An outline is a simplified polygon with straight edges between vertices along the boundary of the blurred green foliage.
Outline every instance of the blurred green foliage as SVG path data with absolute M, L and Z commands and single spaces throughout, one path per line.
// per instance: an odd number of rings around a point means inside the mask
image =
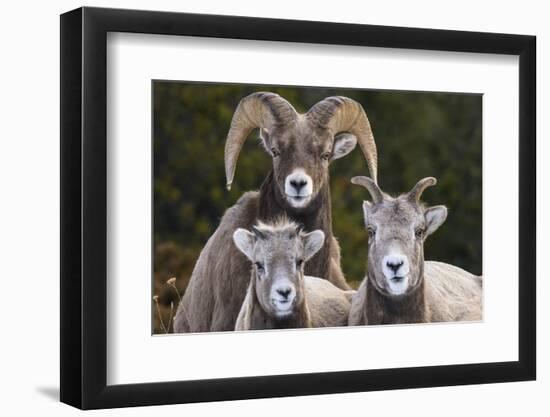
M 255 91 L 271 91 L 279 94 L 292 103 L 299 112 L 305 112 L 319 100 L 332 95 L 345 95 L 362 103 L 371 123 L 379 152 L 379 184 L 384 191 L 395 194 L 407 191 L 421 178 L 432 175 L 438 179 L 438 185 L 427 190 L 422 197 L 427 204 L 446 204 L 450 213 L 445 224 L 427 240 L 425 250 L 426 258 L 452 263 L 476 274 L 482 272 L 482 95 L 331 88 L 288 87 L 155 81 L 153 85 L 154 204 L 155 276 L 154 289 L 165 307 L 175 300 L 173 292 L 163 290 L 164 281 L 173 275 L 178 278 L 178 287 L 183 291 L 202 247 L 216 228 L 223 213 L 247 190 L 258 189 L 271 167 L 271 159 L 261 148 L 255 131 L 244 145 L 238 163 L 233 188 L 226 192 L 223 157 L 224 145 L 233 112 L 241 98 Z M 366 190 L 350 183 L 351 176 L 368 174 L 366 164 L 358 146 L 350 155 L 334 162 L 330 168 L 334 232 L 340 243 L 342 251 L 342 266 L 348 280 L 354 286 L 362 279 L 365 271 L 367 241 L 362 222 L 361 202 L 368 197 Z

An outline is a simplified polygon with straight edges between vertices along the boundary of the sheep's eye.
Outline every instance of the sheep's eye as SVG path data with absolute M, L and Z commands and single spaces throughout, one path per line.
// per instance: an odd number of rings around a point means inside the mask
M 264 267 L 262 263 L 258 262 L 255 262 L 255 265 L 257 269 L 259 272 L 263 272 L 264 271 Z
M 367 230 L 368 235 L 369 239 L 373 238 L 375 235 L 375 231 L 372 227 L 368 227 Z
M 299 269 L 303 264 L 303 259 L 298 259 L 296 262 L 296 265 Z
M 417 238 L 421 238 L 424 234 L 424 229 L 420 228 L 418 228 L 417 230 L 416 228 L 415 235 Z
M 280 155 L 279 151 L 275 148 L 271 148 L 271 152 L 273 157 L 275 158 L 279 156 Z
M 326 152 L 322 154 L 321 157 L 324 160 L 329 160 L 331 155 L 331 153 L 330 152 Z

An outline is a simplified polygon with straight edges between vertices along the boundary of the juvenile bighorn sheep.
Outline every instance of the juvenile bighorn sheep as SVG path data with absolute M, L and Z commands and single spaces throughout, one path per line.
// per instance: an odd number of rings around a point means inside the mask
M 369 238 L 367 275 L 353 298 L 348 325 L 411 323 L 459 321 L 474 321 L 482 319 L 482 278 L 457 267 L 441 262 L 424 261 L 423 247 L 425 239 L 437 229 L 447 218 L 447 209 L 443 206 L 425 207 L 420 201 L 420 197 L 425 188 L 436 184 L 436 179 L 431 177 L 420 180 L 410 192 L 394 198 L 382 192 L 375 182 L 366 177 L 353 177 L 352 183 L 364 186 L 369 191 L 373 202 L 364 201 L 363 205 L 364 219 Z
M 295 223 L 282 220 L 272 225 L 260 223 L 252 228 L 252 232 L 241 228 L 236 230 L 233 236 L 236 246 L 252 263 L 249 286 L 235 326 L 235 330 L 243 330 L 347 326 L 351 297 L 354 291 L 343 291 L 326 280 L 304 275 L 304 267 L 309 259 L 323 247 L 325 237 L 323 231 L 317 230 L 307 233 L 302 232 Z
M 260 188 L 259 192 L 247 192 L 224 215 L 218 227 L 203 249 L 196 264 L 187 289 L 175 317 L 175 332 L 195 332 L 233 330 L 249 282 L 249 261 L 235 246 L 232 240 L 233 232 L 238 228 L 250 229 L 258 220 L 269 222 L 285 215 L 307 231 L 320 230 L 324 232 L 326 243 L 311 259 L 306 266 L 306 274 L 327 279 L 340 288 L 349 289 L 340 267 L 340 250 L 332 231 L 332 215 L 329 185 L 329 163 L 348 154 L 358 142 L 367 162 L 371 176 L 376 180 L 377 164 L 376 146 L 368 119 L 361 105 L 354 100 L 344 97 L 329 97 L 317 103 L 306 114 L 298 114 L 291 104 L 277 94 L 264 92 L 252 94 L 241 100 L 233 116 L 225 147 L 225 166 L 228 189 L 232 183 L 239 153 L 244 142 L 253 129 L 259 128 L 262 142 L 267 152 L 272 156 L 273 166 Z

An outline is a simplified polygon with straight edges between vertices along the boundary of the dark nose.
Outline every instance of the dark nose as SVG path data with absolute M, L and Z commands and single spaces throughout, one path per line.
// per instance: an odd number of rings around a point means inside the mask
M 286 299 L 289 295 L 291 291 L 292 290 L 288 287 L 284 287 L 286 288 L 281 288 L 277 289 L 277 293 L 279 294 Z
M 386 266 L 390 269 L 395 273 L 397 273 L 397 270 L 402 266 L 404 262 L 402 260 L 400 261 L 387 261 Z
M 300 179 L 298 180 L 291 180 L 290 183 L 296 190 L 298 192 L 307 184 L 306 180 Z

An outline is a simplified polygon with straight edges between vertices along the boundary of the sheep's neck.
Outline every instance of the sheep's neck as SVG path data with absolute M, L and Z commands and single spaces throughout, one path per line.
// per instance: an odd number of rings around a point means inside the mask
M 329 276 L 330 258 L 330 242 L 332 238 L 332 225 L 330 191 L 328 181 L 319 191 L 315 198 L 306 208 L 298 210 L 290 206 L 284 197 L 277 186 L 273 171 L 271 171 L 264 181 L 259 191 L 259 196 L 258 219 L 263 221 L 268 222 L 285 215 L 291 220 L 301 225 L 306 231 L 321 230 L 325 233 L 325 243 L 319 252 L 311 259 L 307 262 L 305 273 L 308 275 L 327 278 Z
M 369 324 L 389 324 L 412 323 L 423 323 L 429 321 L 429 312 L 426 304 L 424 287 L 425 283 L 423 276 L 420 285 L 410 294 L 398 298 L 390 297 L 380 293 L 372 283 L 373 277 L 367 277 L 366 294 L 367 303 L 365 312 L 366 316 L 366 322 Z
M 307 307 L 307 301 L 305 297 L 305 293 L 301 304 L 296 306 L 292 315 L 284 319 L 275 319 L 268 315 L 263 309 L 259 302 L 256 291 L 255 283 L 256 279 L 254 274 L 252 274 L 251 283 L 252 298 L 250 298 L 251 306 L 250 323 L 249 330 L 272 329 L 307 328 L 312 326 L 309 311 Z M 301 290 L 305 291 L 305 287 Z

